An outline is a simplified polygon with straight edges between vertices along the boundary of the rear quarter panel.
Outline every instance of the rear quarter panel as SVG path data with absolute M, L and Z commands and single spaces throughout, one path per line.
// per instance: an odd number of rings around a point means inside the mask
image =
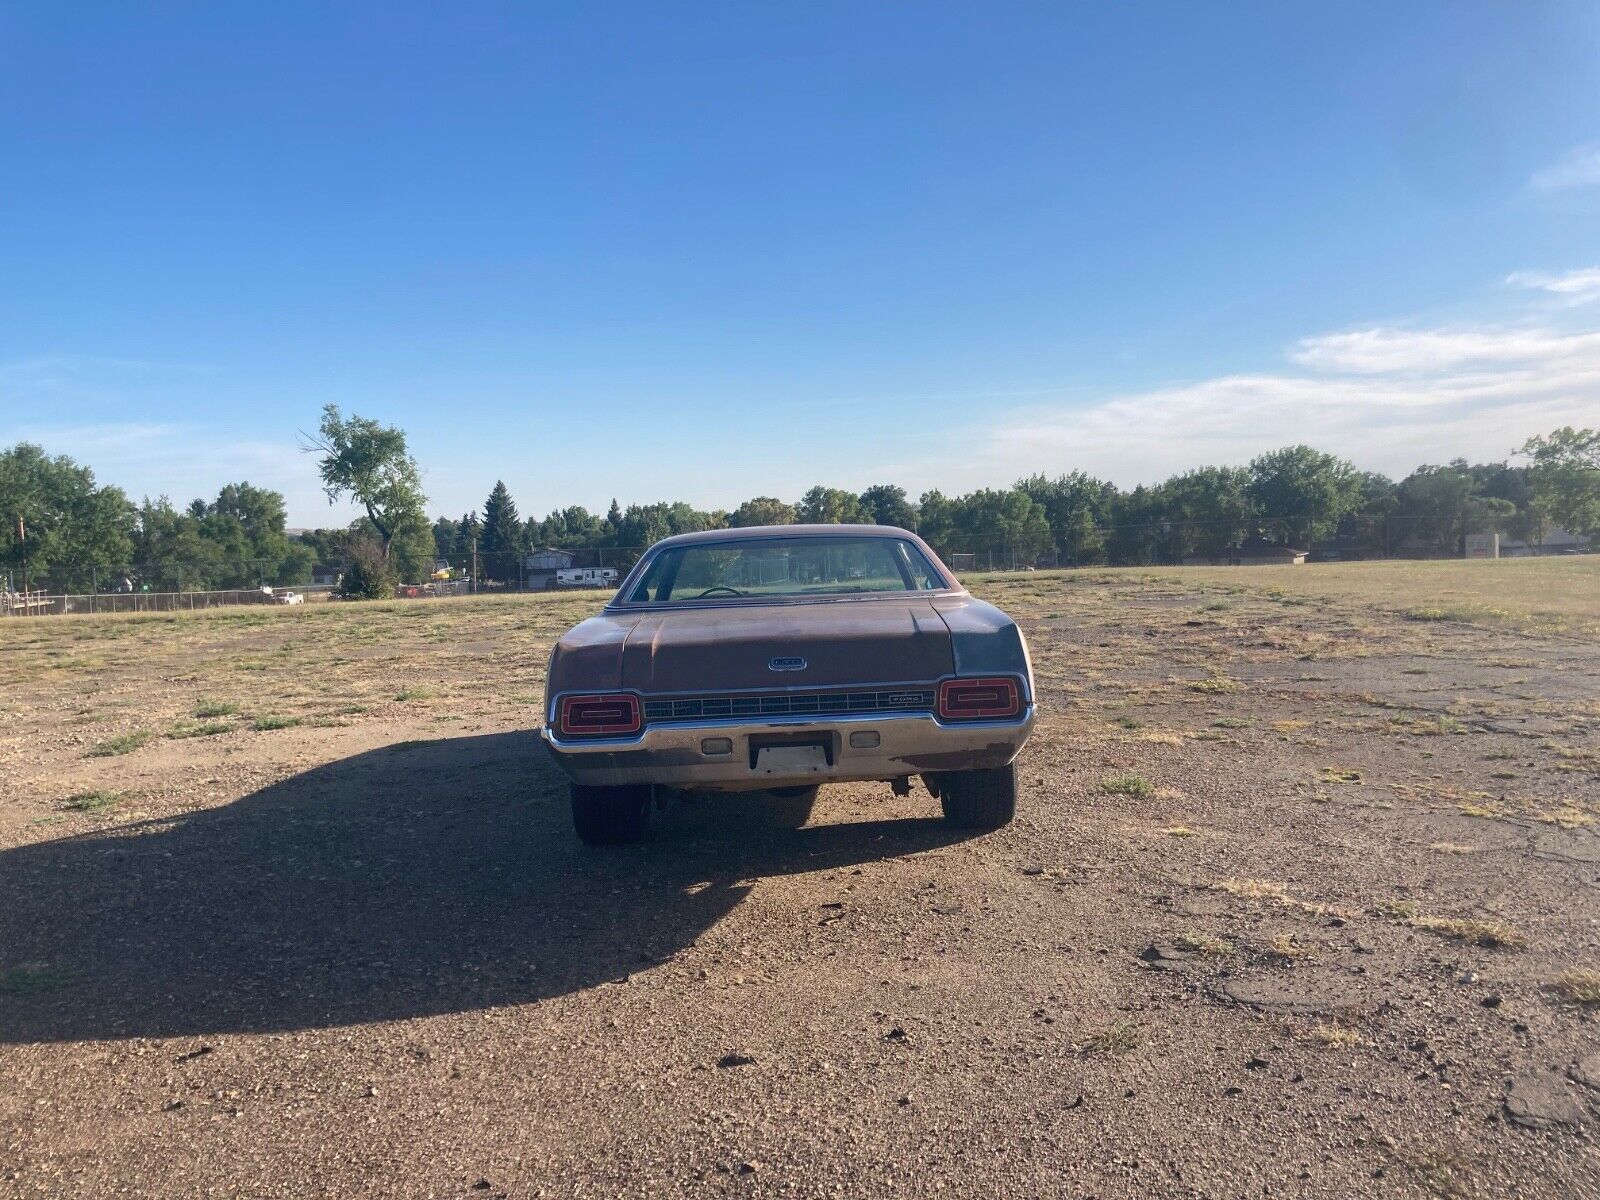
M 967 595 L 935 598 L 934 607 L 950 630 L 955 670 L 958 675 L 1020 674 L 1024 678 L 1028 701 L 1034 699 L 1030 656 L 1022 633 L 1014 621 L 995 605 Z

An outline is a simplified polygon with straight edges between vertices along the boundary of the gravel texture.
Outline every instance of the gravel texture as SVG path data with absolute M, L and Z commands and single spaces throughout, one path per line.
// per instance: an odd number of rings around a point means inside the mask
M 44 619 L 0 626 L 0 1196 L 1090 1196 L 1105 1197 L 1600 1196 L 1600 1025 L 1581 985 L 1600 964 L 1600 647 L 1568 640 L 1113 575 L 1020 577 L 974 586 L 1020 617 L 1035 655 L 1044 717 L 1022 761 L 1018 821 L 985 837 L 946 829 L 924 790 L 835 786 L 799 830 L 754 798 L 702 798 L 663 811 L 646 845 L 583 850 L 570 834 L 564 788 L 534 739 L 544 655 L 593 596 L 231 614 L 179 620 Z M 94 751 L 140 730 L 152 736 L 120 754 Z

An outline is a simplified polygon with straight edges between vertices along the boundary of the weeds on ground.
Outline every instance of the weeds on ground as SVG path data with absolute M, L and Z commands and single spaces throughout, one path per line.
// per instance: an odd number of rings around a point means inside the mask
M 1305 956 L 1306 950 L 1295 942 L 1294 935 L 1286 931 L 1273 935 L 1265 951 L 1268 956 L 1287 962 L 1291 962 Z
M 1526 946 L 1526 938 L 1515 928 L 1501 921 L 1466 918 L 1424 916 L 1410 916 L 1408 924 L 1443 937 L 1486 948 L 1518 949 Z
M 1377 913 L 1384 916 L 1409 920 L 1418 915 L 1418 904 L 1412 899 L 1390 899 L 1381 901 L 1374 906 Z
M 1575 829 L 1590 826 L 1595 823 L 1595 817 L 1572 802 L 1567 802 L 1553 809 L 1538 811 L 1533 814 L 1533 819 L 1541 823 L 1555 825 L 1565 829 Z
M 1141 776 L 1132 773 L 1105 777 L 1100 782 L 1101 790 L 1110 794 L 1126 796 L 1141 799 L 1148 798 L 1154 791 L 1153 785 Z
M 1282 883 L 1249 878 L 1227 878 L 1215 885 L 1217 889 L 1241 899 L 1271 900 L 1278 903 L 1288 905 L 1294 902 L 1286 887 Z
M 224 717 L 236 714 L 239 710 L 239 704 L 230 702 L 211 700 L 203 700 L 194 707 L 193 716 L 200 719 Z
M 1600 1006 L 1600 971 L 1589 969 L 1576 969 L 1565 973 L 1549 983 L 1545 988 L 1561 1002 L 1587 1007 Z
M 114 807 L 120 798 L 120 793 L 103 790 L 92 790 L 74 794 L 62 802 L 61 808 L 71 811 L 85 813 L 98 813 L 106 811 Z
M 98 744 L 88 752 L 90 757 L 112 757 L 131 753 L 146 744 L 151 738 L 152 734 L 145 730 L 139 730 L 108 739 Z
M 1175 936 L 1173 944 L 1178 950 L 1210 956 L 1223 957 L 1230 955 L 1234 952 L 1233 944 L 1225 940 L 1213 937 L 1194 930 L 1186 930 Z
M 1115 1056 L 1129 1052 L 1140 1043 L 1140 1028 L 1133 1020 L 1124 1018 L 1115 1022 L 1109 1027 L 1086 1038 L 1079 1048 L 1085 1057 L 1103 1055 Z
M 1362 1041 L 1358 1031 L 1347 1026 L 1332 1022 L 1319 1021 L 1305 1030 L 1304 1035 L 1307 1039 L 1328 1047 L 1341 1047 L 1359 1044 Z
M 300 718 L 289 716 L 272 714 L 259 717 L 252 722 L 252 729 L 259 731 L 266 731 L 286 729 L 298 726 L 302 723 Z
M 166 736 L 175 739 L 211 736 L 229 732 L 233 727 L 226 722 L 214 721 L 196 723 L 179 722 L 170 729 Z

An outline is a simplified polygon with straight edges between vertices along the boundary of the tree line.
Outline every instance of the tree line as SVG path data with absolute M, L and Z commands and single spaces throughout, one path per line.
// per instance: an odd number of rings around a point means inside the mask
M 524 520 L 505 482 L 497 480 L 480 510 L 428 520 L 422 476 L 402 430 L 326 407 L 316 435 L 302 435 L 302 448 L 315 455 L 329 502 L 352 499 L 363 513 L 347 527 L 287 533 L 283 495 L 242 481 L 180 508 L 163 496 L 134 503 L 116 486 L 98 484 L 89 468 L 25 442 L 0 452 L 0 568 L 13 582 L 58 591 L 123 588 L 178 590 L 305 584 L 315 563 L 340 564 L 365 594 L 388 595 L 395 581 L 426 580 L 442 557 L 461 567 L 472 561 L 485 579 L 516 580 L 525 554 L 536 549 L 611 549 L 615 565 L 664 536 L 706 529 L 780 524 L 875 523 L 914 529 L 944 556 L 979 552 L 1000 561 L 1132 565 L 1227 557 L 1249 541 L 1304 549 L 1332 544 L 1346 557 L 1460 553 L 1467 533 L 1493 531 L 1535 544 L 1556 526 L 1587 536 L 1600 536 L 1600 430 L 1564 428 L 1524 443 L 1512 462 L 1424 464 L 1400 481 L 1359 469 L 1347 460 L 1300 444 L 1261 455 L 1245 466 L 1201 467 L 1127 490 L 1081 471 L 1026 477 L 1007 487 L 950 495 L 931 488 L 913 499 L 904 487 L 881 483 L 857 492 L 818 484 L 794 501 L 758 495 L 729 510 L 696 508 L 682 501 L 622 506 L 614 499 L 603 515 L 576 505 Z

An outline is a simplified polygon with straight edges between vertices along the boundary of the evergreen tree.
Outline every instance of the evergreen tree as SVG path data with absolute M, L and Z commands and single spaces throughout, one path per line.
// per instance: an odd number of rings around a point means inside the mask
M 458 523 L 458 534 L 453 546 L 451 553 L 459 557 L 466 557 L 471 555 L 474 549 L 474 543 L 482 539 L 482 522 L 476 512 L 469 512 L 464 514 Z
M 483 560 L 482 571 L 492 578 L 511 579 L 518 577 L 516 560 L 522 529 L 515 504 L 504 482 L 498 481 L 485 502 L 482 533 L 479 540 L 479 553 Z

